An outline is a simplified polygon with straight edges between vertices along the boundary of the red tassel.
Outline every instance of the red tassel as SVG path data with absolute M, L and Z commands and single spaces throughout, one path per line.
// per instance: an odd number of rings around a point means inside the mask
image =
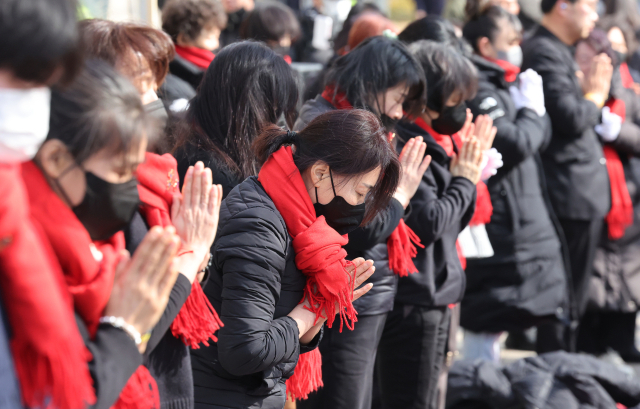
M 300 355 L 298 362 L 293 375 L 286 381 L 286 385 L 287 395 L 294 399 L 307 399 L 309 394 L 317 390 L 323 386 L 322 375 L 322 363 L 321 354 L 317 348 L 309 352 Z
M 122 391 L 117 402 L 114 404 L 113 409 L 160 409 L 160 399 L 156 381 L 151 375 L 147 368 L 141 365 L 129 379 L 126 385 Z
M 192 349 L 199 349 L 202 342 L 205 346 L 209 346 L 208 340 L 211 339 L 217 343 L 217 337 L 213 334 L 224 325 L 223 324 L 217 313 L 210 303 L 203 291 L 199 282 L 195 281 L 193 282 L 191 293 L 177 316 L 172 323 L 171 327 L 172 335 L 181 340 Z
M 605 145 L 603 150 L 606 160 L 607 170 L 609 175 L 611 190 L 611 208 L 606 217 L 608 227 L 609 239 L 616 240 L 624 236 L 626 228 L 633 224 L 633 218 L 634 214 L 633 205 L 627 187 L 622 163 L 618 154 L 612 147 Z
M 20 381 L 23 403 L 25 407 L 54 407 L 60 409 L 82 409 L 96 402 L 92 379 L 88 369 L 87 363 L 91 358 L 89 351 L 82 347 L 85 353 L 78 353 L 77 349 L 68 344 L 51 344 L 48 351 L 40 351 L 39 348 L 26 342 L 20 342 L 12 341 L 12 348 L 17 376 Z M 50 405 L 44 404 L 48 400 Z
M 397 227 L 388 239 L 387 244 L 389 259 L 389 266 L 394 273 L 401 277 L 405 277 L 418 271 L 412 260 L 417 254 L 416 246 L 424 248 L 418 236 L 405 224 L 404 220 L 401 219 Z

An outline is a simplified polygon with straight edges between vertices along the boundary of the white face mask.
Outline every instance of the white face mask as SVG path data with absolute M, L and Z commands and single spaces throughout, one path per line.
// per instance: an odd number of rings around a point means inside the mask
M 27 161 L 32 159 L 47 136 L 49 129 L 51 92 L 48 87 L 21 89 L 0 89 L 0 163 L 14 163 Z

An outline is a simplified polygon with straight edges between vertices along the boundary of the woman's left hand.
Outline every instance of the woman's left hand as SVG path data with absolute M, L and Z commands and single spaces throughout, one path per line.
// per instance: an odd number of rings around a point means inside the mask
M 221 185 L 212 185 L 212 174 L 210 168 L 205 168 L 203 162 L 197 162 L 195 166 L 189 168 L 186 174 L 181 195 L 177 193 L 174 195 L 171 213 L 171 219 L 178 235 L 181 239 L 182 245 L 177 262 L 179 271 L 183 274 L 193 283 L 198 273 L 207 262 L 210 249 L 216 234 L 222 195 Z

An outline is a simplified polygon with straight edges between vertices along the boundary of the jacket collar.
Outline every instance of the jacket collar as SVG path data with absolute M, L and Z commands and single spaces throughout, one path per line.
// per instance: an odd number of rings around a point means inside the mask
M 568 45 L 563 42 L 554 34 L 542 25 L 539 25 L 534 36 L 539 36 L 548 38 L 560 45 L 573 57 L 575 50 L 575 45 Z
M 480 81 L 486 81 L 498 87 L 498 88 L 507 89 L 508 85 L 504 77 L 505 75 L 505 70 L 496 64 L 480 56 L 474 54 L 472 57 L 472 62 L 477 66 Z
M 403 130 L 400 134 L 407 139 L 404 139 L 398 136 L 398 148 L 400 151 L 408 139 L 418 136 L 422 136 L 427 146 L 425 154 L 431 156 L 433 161 L 443 166 L 449 163 L 450 159 L 446 152 L 429 133 L 416 124 L 408 121 L 402 120 L 397 126 Z

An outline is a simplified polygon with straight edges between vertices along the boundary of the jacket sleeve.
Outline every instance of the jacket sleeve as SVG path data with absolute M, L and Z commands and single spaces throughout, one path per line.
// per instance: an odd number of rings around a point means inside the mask
M 475 203 L 476 189 L 472 182 L 462 177 L 454 177 L 440 198 L 437 194 L 438 190 L 432 171 L 428 169 L 412 202 L 412 211 L 407 220 L 408 225 L 420 238 L 423 245 L 428 246 L 441 238 L 443 233 L 455 224 L 461 225 L 470 208 Z
M 269 209 L 249 208 L 234 215 L 223 228 L 215 246 L 214 258 L 217 270 L 222 272 L 222 285 L 220 317 L 224 325 L 218 333 L 218 354 L 221 366 L 232 375 L 241 376 L 260 372 L 273 367 L 283 362 L 295 360 L 300 351 L 299 332 L 296 322 L 290 317 L 273 318 L 276 305 L 281 289 L 281 275 L 285 268 L 286 251 L 287 245 L 286 228 L 278 215 Z
M 475 116 L 487 114 L 492 118 L 497 129 L 497 133 L 493 145 L 502 156 L 504 164 L 500 171 L 508 171 L 539 151 L 548 136 L 543 117 L 539 117 L 533 110 L 526 108 L 518 110 L 515 121 L 511 121 L 506 114 L 507 109 L 499 96 L 487 90 L 482 90 L 470 104 L 470 108 Z
M 97 400 L 95 404 L 90 407 L 94 409 L 109 409 L 117 400 L 122 390 L 130 378 L 142 363 L 142 356 L 139 352 L 135 343 L 125 331 L 103 324 L 99 326 L 94 339 L 90 338 L 86 327 L 81 318 L 76 313 L 76 322 L 87 347 L 92 355 L 92 359 L 89 363 L 89 369 L 94 382 L 94 386 Z
M 576 92 L 576 86 L 574 80 L 564 72 L 563 68 L 566 64 L 559 51 L 546 44 L 540 44 L 529 68 L 535 70 L 543 79 L 544 96 L 546 109 L 551 119 L 555 137 L 574 139 L 581 137 L 585 130 L 598 124 L 601 110 L 592 102 L 584 98 L 581 94 Z
M 398 225 L 404 215 L 405 211 L 400 202 L 396 199 L 392 198 L 390 203 L 386 210 L 377 215 L 371 223 L 365 227 L 359 228 L 349 234 L 349 243 L 344 247 L 349 253 L 355 251 L 364 251 L 369 249 L 378 244 L 385 242 Z
M 625 96 L 624 100 L 626 109 L 626 117 L 622 125 L 620 133 L 617 139 L 610 144 L 619 152 L 638 157 L 640 154 L 640 101 L 633 91 L 627 89 L 628 93 Z

